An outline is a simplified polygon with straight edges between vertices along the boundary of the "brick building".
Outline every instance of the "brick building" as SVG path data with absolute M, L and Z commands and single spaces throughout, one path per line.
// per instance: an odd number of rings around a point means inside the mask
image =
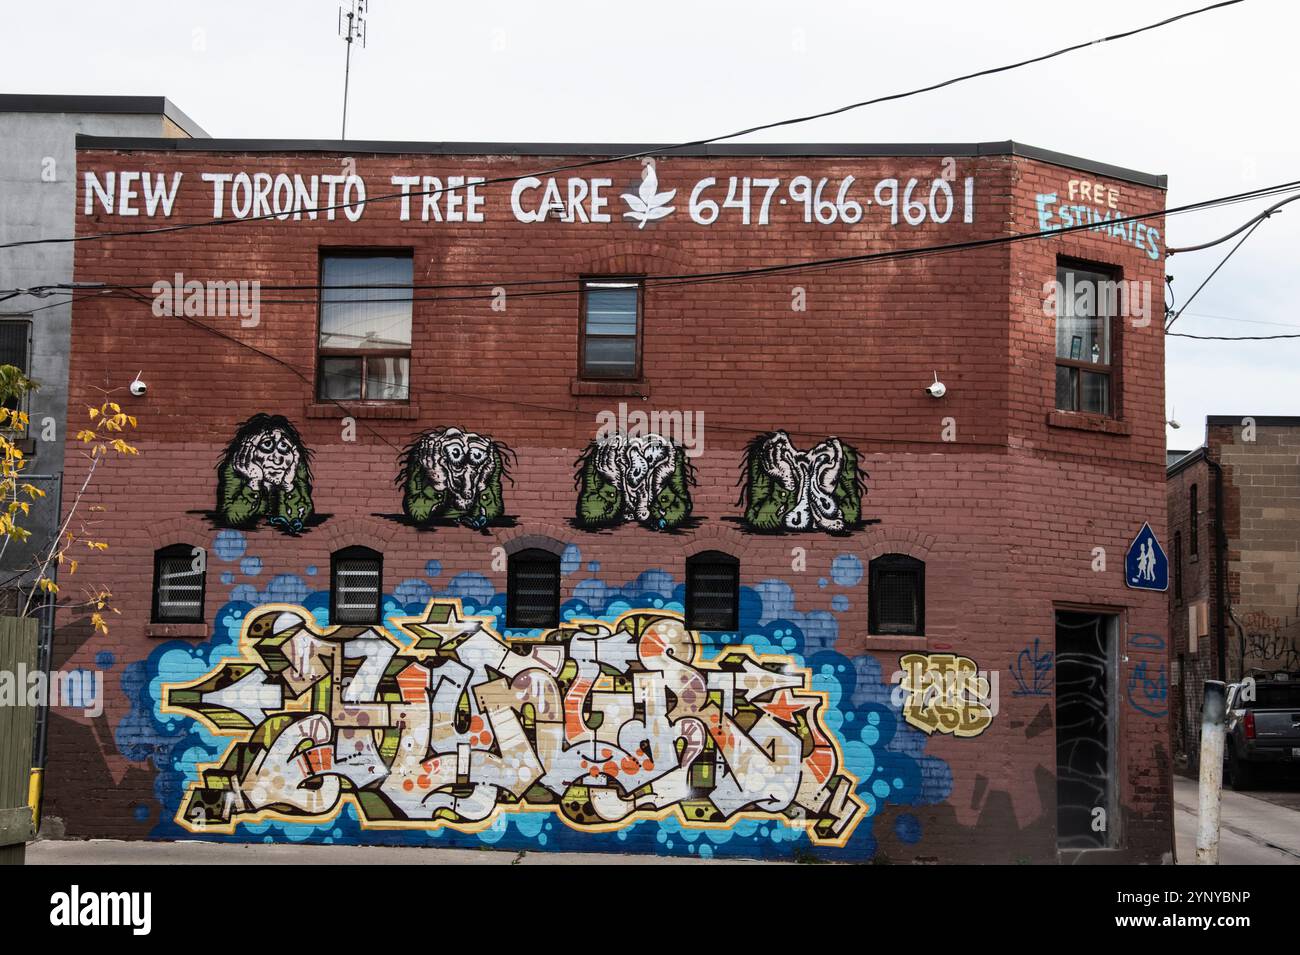
M 1167 473 L 1171 576 L 1169 620 L 1172 660 L 1175 751 L 1181 763 L 1194 768 L 1198 761 L 1200 717 L 1205 679 L 1238 680 L 1250 670 L 1300 672 L 1300 418 L 1272 416 L 1208 416 L 1205 445 L 1170 465 Z
M 107 387 L 137 420 L 138 457 L 105 459 L 89 488 L 111 548 L 80 571 L 110 585 L 117 611 L 106 637 L 72 616 L 60 626 L 55 664 L 105 673 L 105 717 L 65 715 L 52 726 L 45 818 L 71 835 L 137 838 L 275 839 L 843 859 L 1052 862 L 1099 848 L 1104 859 L 1157 862 L 1172 851 L 1165 594 L 1125 588 L 1122 555 L 1146 522 L 1162 540 L 1163 343 L 1140 294 L 1162 286 L 1164 179 L 1010 143 L 918 146 L 733 146 L 543 172 L 638 150 L 630 147 L 81 139 L 78 228 L 82 235 L 240 218 L 232 224 L 79 243 L 76 279 L 120 289 L 75 303 L 71 407 L 97 404 Z M 974 241 L 948 253 L 736 275 L 737 270 Z M 261 283 L 219 315 L 212 304 L 243 282 Z M 1101 293 L 1108 282 L 1126 290 L 1124 315 Z M 1013 243 L 998 238 L 1052 229 L 1062 234 Z M 125 391 L 139 369 L 147 395 Z

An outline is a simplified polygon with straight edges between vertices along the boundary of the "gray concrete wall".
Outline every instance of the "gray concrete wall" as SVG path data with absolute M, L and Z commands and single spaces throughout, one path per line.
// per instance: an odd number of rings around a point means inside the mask
M 0 243 L 36 238 L 63 237 L 73 234 L 77 186 L 75 140 L 78 133 L 106 136 L 175 136 L 177 127 L 161 114 L 0 112 Z M 32 475 L 31 482 L 49 493 L 24 523 L 34 534 L 26 546 L 11 541 L 0 556 L 0 585 L 30 564 L 42 541 L 47 542 L 57 516 L 57 477 L 63 470 L 64 440 L 68 429 L 67 374 L 72 306 L 66 297 L 21 297 L 0 301 L 0 320 L 30 320 L 30 376 L 42 385 L 27 401 L 34 447 L 24 474 Z M 0 289 L 73 282 L 73 245 L 69 243 L 0 250 Z M 70 426 L 74 432 L 84 421 L 76 416 Z

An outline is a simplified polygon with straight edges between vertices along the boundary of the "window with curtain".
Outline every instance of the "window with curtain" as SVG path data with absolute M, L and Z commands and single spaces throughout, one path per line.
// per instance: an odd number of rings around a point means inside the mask
M 206 557 L 204 549 L 181 543 L 159 549 L 155 554 L 152 621 L 159 623 L 203 623 L 206 569 Z
M 582 293 L 581 376 L 589 378 L 638 378 L 640 374 L 640 321 L 642 285 L 638 280 L 590 280 L 583 282 Z
M 1058 265 L 1056 299 L 1056 406 L 1058 410 L 1113 415 L 1115 406 L 1112 328 L 1118 301 L 1116 276 L 1112 273 L 1066 265 Z
M 332 400 L 409 401 L 409 376 L 412 326 L 413 260 L 410 254 L 326 254 L 321 261 L 321 295 L 319 343 L 318 398 Z

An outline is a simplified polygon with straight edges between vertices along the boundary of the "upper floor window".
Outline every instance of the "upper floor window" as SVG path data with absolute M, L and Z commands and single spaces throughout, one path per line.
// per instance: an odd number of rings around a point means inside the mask
M 331 592 L 330 623 L 335 624 L 375 624 L 381 622 L 382 592 L 382 555 L 368 548 L 357 546 L 345 548 L 334 553 L 331 559 Z
M 1199 515 L 1198 486 L 1194 484 L 1190 486 L 1189 501 L 1189 552 L 1192 557 L 1198 556 L 1198 531 Z
M 321 257 L 321 302 L 319 339 L 318 398 L 332 400 L 369 400 L 409 401 L 409 374 L 412 322 L 413 260 L 410 254 L 376 253 L 337 253 Z
M 1056 295 L 1056 406 L 1058 410 L 1114 415 L 1115 387 L 1112 362 L 1114 347 L 1112 339 L 1113 322 L 1118 304 L 1118 283 L 1114 275 L 1092 269 L 1058 264 Z
M 507 627 L 532 629 L 559 627 L 561 557 L 548 551 L 539 549 L 527 549 L 511 555 L 508 560 L 507 605 Z
M 639 280 L 591 280 L 582 282 L 580 353 L 581 377 L 635 379 L 641 376 L 641 303 L 643 287 Z
M 1181 601 L 1183 596 L 1182 577 L 1182 536 L 1181 532 L 1175 532 L 1174 537 L 1173 583 L 1175 600 Z
M 158 549 L 155 554 L 152 621 L 160 623 L 203 623 L 205 593 L 206 561 L 205 550 L 182 543 Z
M 12 365 L 25 375 L 30 373 L 29 365 L 30 323 L 24 320 L 0 320 L 0 365 Z M 3 401 L 3 407 L 10 410 L 20 410 L 23 406 L 23 398 L 19 396 L 6 396 Z
M 904 554 L 885 554 L 870 561 L 868 600 L 869 634 L 924 635 L 924 562 Z
M 686 563 L 686 587 L 685 604 L 687 629 L 700 631 L 734 631 L 738 629 L 739 595 L 739 561 L 730 555 L 715 551 L 708 551 L 691 556 Z

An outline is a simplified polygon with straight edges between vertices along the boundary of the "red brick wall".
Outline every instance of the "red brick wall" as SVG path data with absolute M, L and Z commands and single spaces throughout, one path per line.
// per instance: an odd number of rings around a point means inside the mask
M 1165 598 L 1122 585 L 1123 552 L 1145 520 L 1168 547 L 1164 516 L 1163 349 L 1158 323 L 1121 329 L 1121 428 L 1053 416 L 1054 330 L 1042 302 L 1059 254 L 1107 264 L 1163 293 L 1161 262 L 1116 237 L 1093 233 L 833 270 L 651 289 L 646 293 L 644 365 L 648 398 L 574 395 L 579 320 L 575 296 L 509 296 L 506 312 L 492 311 L 489 298 L 415 302 L 410 418 L 357 416 L 357 442 L 342 442 L 340 414 L 311 397 L 317 311 L 312 292 L 276 293 L 269 286 L 316 283 L 322 247 L 404 246 L 414 250 L 416 283 L 503 283 L 599 274 L 702 272 L 998 236 L 1037 229 L 1036 197 L 1088 175 L 1017 157 L 957 158 L 956 178 L 977 177 L 975 223 L 891 227 L 874 206 L 854 229 L 793 222 L 791 207 L 773 208 L 773 226 L 741 227 L 732 208 L 710 227 L 693 224 L 683 210 L 696 179 L 741 176 L 879 179 L 939 176 L 940 161 L 920 158 L 660 158 L 660 189 L 677 188 L 677 214 L 640 230 L 620 215 L 619 192 L 636 190 L 639 162 L 600 167 L 591 174 L 610 177 L 611 224 L 516 223 L 509 213 L 509 186 L 484 187 L 486 223 L 398 223 L 395 203 L 373 204 L 359 221 L 267 222 L 78 244 L 77 281 L 149 285 L 158 278 L 262 280 L 261 324 L 241 329 L 236 319 L 203 319 L 273 356 L 283 365 L 120 297 L 82 298 L 74 308 L 70 407 L 98 404 L 99 388 L 123 388 L 141 368 L 149 395 L 121 401 L 138 420 L 139 459 L 105 464 L 87 498 L 108 507 L 96 532 L 112 546 L 80 571 L 111 586 L 118 611 L 105 638 L 65 619 L 54 662 L 73 666 L 107 650 L 123 665 L 146 658 L 158 643 L 148 635 L 153 550 L 177 540 L 212 548 L 213 466 L 238 422 L 259 411 L 287 414 L 315 452 L 315 506 L 330 519 L 299 538 L 256 531 L 263 581 L 313 565 L 325 576 L 333 549 L 362 542 L 384 551 L 386 581 L 420 577 L 429 558 L 441 561 L 443 582 L 462 572 L 482 573 L 504 592 L 506 574 L 491 567 L 492 548 L 531 533 L 577 545 L 606 582 L 630 581 L 649 568 L 681 577 L 685 555 L 712 546 L 741 555 L 744 587 L 775 578 L 791 584 L 799 611 L 826 610 L 832 593 L 845 596 L 834 649 L 848 657 L 874 659 L 888 681 L 901 653 L 954 650 L 1001 674 L 1000 710 L 987 732 L 968 740 L 935 733 L 924 750 L 951 769 L 951 795 L 938 805 L 884 806 L 874 828 L 878 851 L 893 859 L 1055 860 L 1055 743 L 1050 696 L 1015 696 L 1009 667 L 1036 639 L 1052 647 L 1054 608 L 1074 605 L 1119 613 L 1121 648 L 1117 683 L 1119 842 L 1124 857 L 1155 861 L 1171 848 L 1169 725 L 1128 704 L 1134 666 L 1164 671 L 1167 652 L 1128 645 L 1134 633 L 1167 635 Z M 669 536 L 630 526 L 594 535 L 572 527 L 574 458 L 596 432 L 595 414 L 625 400 L 631 408 L 704 412 L 704 454 L 696 460 L 695 528 Z M 755 433 L 781 428 L 802 448 L 834 434 L 857 447 L 868 475 L 863 517 L 880 521 L 847 537 L 745 535 L 733 521 L 741 451 Z M 506 442 L 519 454 L 506 504 L 519 526 L 483 534 L 457 527 L 422 533 L 374 515 L 400 511 L 395 450 L 421 429 L 457 424 Z M 105 722 L 55 718 L 51 735 L 46 808 L 77 835 L 146 837 L 157 820 L 153 766 L 126 758 L 112 734 L 132 707 L 112 676 Z M 868 637 L 866 579 L 846 589 L 823 585 L 835 556 L 906 552 L 926 560 L 926 637 Z M 213 208 L 200 171 L 338 172 L 339 156 L 239 155 L 82 150 L 80 170 L 184 170 L 186 177 L 171 223 L 209 218 Z M 371 196 L 392 191 L 392 174 L 513 176 L 549 164 L 545 158 L 433 156 L 356 156 Z M 1161 191 L 1114 181 L 1122 196 L 1120 215 L 1164 207 Z M 79 232 L 114 231 L 163 221 L 81 214 Z M 207 578 L 209 614 L 229 596 L 215 560 Z M 918 817 L 924 836 L 912 845 L 891 824 L 903 811 Z M 950 391 L 939 401 L 922 392 L 936 371 Z M 791 311 L 792 287 L 806 289 L 807 312 Z M 79 484 L 85 464 L 71 455 L 67 486 Z M 792 547 L 807 550 L 807 571 L 792 571 Z M 1096 547 L 1105 548 L 1106 571 L 1093 570 Z M 565 577 L 565 597 L 586 571 Z M 950 417 L 957 440 L 942 440 Z

